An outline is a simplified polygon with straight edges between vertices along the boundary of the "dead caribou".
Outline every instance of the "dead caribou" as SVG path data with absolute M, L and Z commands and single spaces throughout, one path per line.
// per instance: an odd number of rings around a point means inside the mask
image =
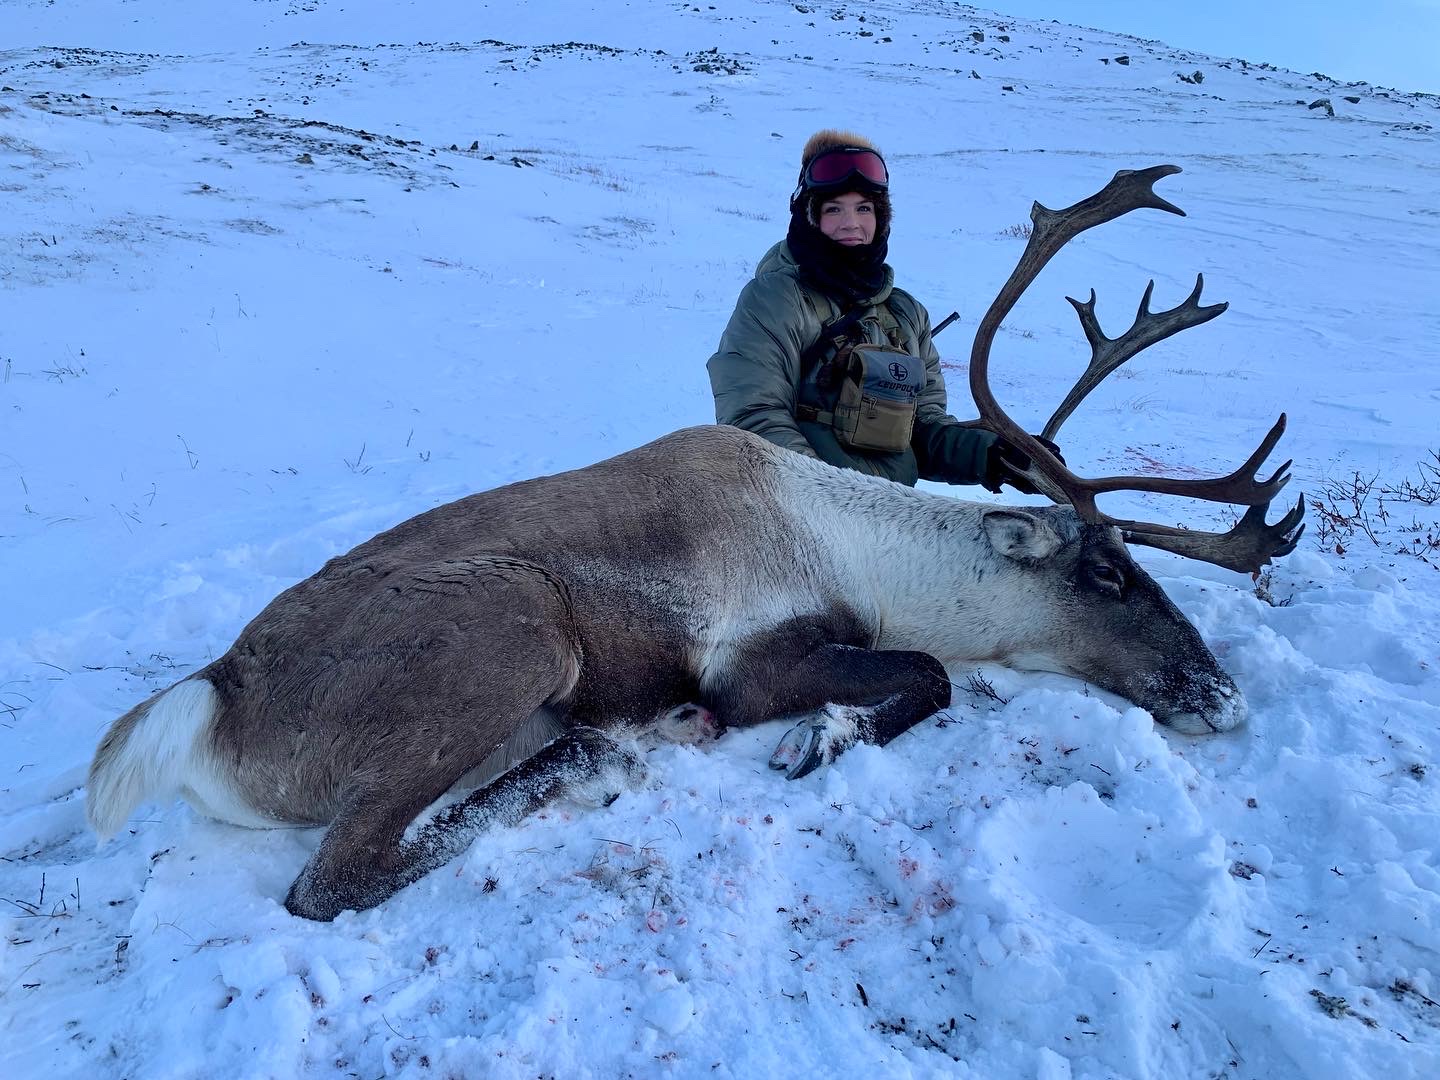
M 1002 320 L 1048 259 L 1079 232 L 1144 206 L 1182 213 L 1151 190 L 1174 166 L 1120 173 L 1099 193 L 1059 213 L 1035 204 L 1030 244 L 977 331 L 969 376 L 981 420 L 1031 455 L 1030 481 L 1061 506 L 1017 510 L 927 494 L 800 457 L 732 427 L 691 428 L 586 468 L 479 493 L 426 512 L 367 541 L 277 597 L 245 628 L 227 654 L 120 717 L 103 739 L 90 770 L 88 816 L 101 837 L 114 834 L 143 799 L 177 793 L 209 816 L 247 826 L 329 825 L 326 835 L 285 898 L 288 911 L 316 920 L 375 905 L 463 850 L 480 829 L 514 822 L 557 795 L 611 796 L 639 778 L 639 761 L 605 730 L 697 701 L 727 726 L 798 717 L 770 762 L 794 779 L 829 761 L 857 739 L 883 744 L 950 702 L 945 662 L 988 661 L 1073 675 L 1129 699 L 1183 732 L 1225 731 L 1244 719 L 1244 699 L 1190 624 L 1127 552 L 1124 542 L 1149 544 L 1246 572 L 1294 548 L 1301 506 L 1267 526 L 1265 508 L 1288 479 L 1286 465 L 1262 482 L 1255 473 L 1284 430 L 1283 415 L 1252 457 L 1230 476 L 1208 480 L 1076 476 L 1003 412 L 987 386 L 988 354 Z M 1086 373 L 1044 430 L 1049 437 L 1104 375 L 1153 342 L 1218 315 L 1226 305 L 1198 306 L 1200 284 L 1179 308 L 1151 314 L 1145 301 L 1132 329 L 1113 341 L 1099 331 L 1092 300 L 1075 304 L 1094 354 Z M 1095 508 L 1095 495 L 1121 489 L 1166 492 L 1250 507 L 1229 533 L 1204 533 L 1106 517 Z M 464 777 L 483 785 L 423 822 L 417 816 Z

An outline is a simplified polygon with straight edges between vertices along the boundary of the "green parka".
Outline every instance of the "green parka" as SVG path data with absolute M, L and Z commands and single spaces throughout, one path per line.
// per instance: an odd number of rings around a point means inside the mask
M 896 345 L 924 363 L 927 383 L 920 393 L 911 447 L 900 452 L 873 452 L 842 447 L 828 425 L 798 420 L 795 412 L 803 391 L 802 353 L 820 338 L 823 323 L 842 314 L 837 303 L 802 280 L 787 243 L 783 240 L 769 250 L 742 291 L 716 352 L 707 365 L 715 399 L 717 422 L 744 428 L 778 445 L 844 467 L 913 486 L 919 478 L 959 484 L 980 483 L 985 478 L 988 452 L 996 437 L 986 430 L 962 427 L 947 411 L 946 391 L 926 309 L 904 291 L 893 287 L 893 273 L 887 265 L 884 286 L 865 304 L 871 310 L 861 321 L 868 342 Z M 887 338 L 882 322 L 897 324 Z M 884 320 L 882 306 L 894 317 Z

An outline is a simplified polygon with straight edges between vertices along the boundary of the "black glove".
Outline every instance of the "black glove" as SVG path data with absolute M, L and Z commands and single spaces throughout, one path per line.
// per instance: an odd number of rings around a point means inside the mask
M 1032 466 L 1030 457 L 1003 438 L 998 438 L 989 450 L 983 486 L 992 492 L 999 493 L 1003 483 L 1022 493 L 1031 495 L 1040 493 L 1022 474 Z M 1065 461 L 1057 445 L 1041 436 L 1033 436 L 1039 442 L 1063 465 Z

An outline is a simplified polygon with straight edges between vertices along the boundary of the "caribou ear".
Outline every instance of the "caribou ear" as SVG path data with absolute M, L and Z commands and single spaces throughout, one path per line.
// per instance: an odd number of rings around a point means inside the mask
M 1049 523 L 1029 513 L 1009 509 L 987 511 L 981 519 L 986 536 L 996 552 L 1010 559 L 1022 561 L 1040 561 L 1053 555 L 1062 545 L 1062 538 Z

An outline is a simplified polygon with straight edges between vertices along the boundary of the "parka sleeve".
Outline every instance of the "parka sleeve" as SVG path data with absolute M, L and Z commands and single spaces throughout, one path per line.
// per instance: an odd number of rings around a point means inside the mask
M 925 365 L 927 380 L 919 398 L 912 444 L 917 460 L 920 478 L 955 484 L 979 484 L 985 482 L 990 449 L 997 437 L 986 429 L 963 427 L 947 410 L 947 394 L 938 351 L 933 343 L 929 316 L 924 306 L 915 301 L 914 305 L 919 354 Z
M 795 421 L 796 394 L 800 378 L 801 352 L 819 332 L 818 320 L 812 329 L 797 282 L 782 275 L 766 275 L 749 281 L 742 291 L 716 351 L 707 364 L 715 401 L 717 422 L 743 428 L 785 448 L 813 457 L 819 457 Z

